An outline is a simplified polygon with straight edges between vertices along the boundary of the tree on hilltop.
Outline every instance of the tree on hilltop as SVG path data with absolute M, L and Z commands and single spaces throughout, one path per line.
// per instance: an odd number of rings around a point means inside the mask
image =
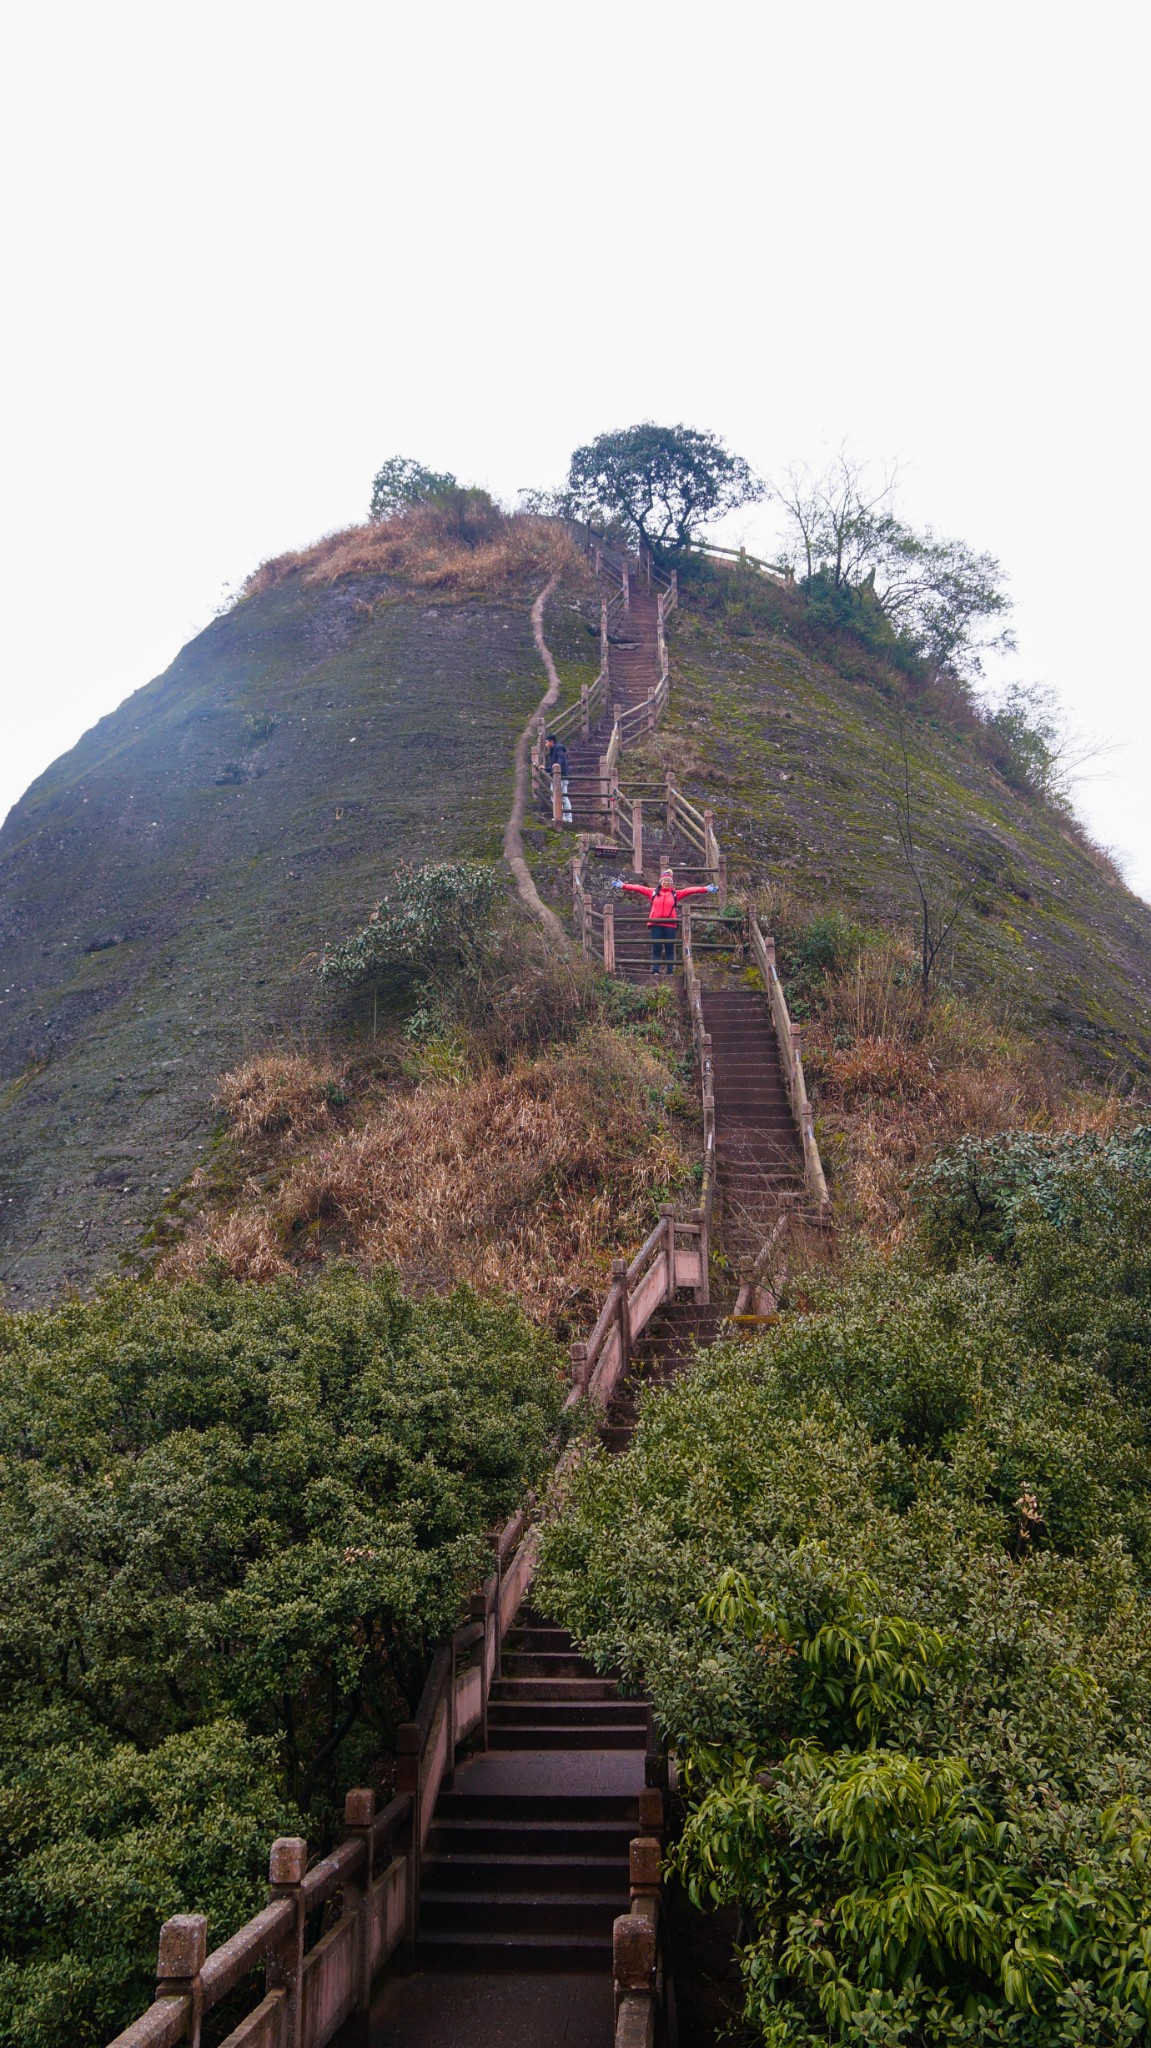
M 801 579 L 809 597 L 839 623 L 866 627 L 868 613 L 880 612 L 891 637 L 900 636 L 937 669 L 963 678 L 980 674 L 985 653 L 1010 649 L 1015 642 L 1000 623 L 1011 607 L 998 559 L 926 528 L 917 533 L 897 516 L 893 508 L 894 478 L 886 472 L 879 483 L 869 475 L 868 467 L 843 452 L 825 470 L 794 466 L 770 492 L 788 517 L 790 542 L 805 571 Z
M 386 519 L 412 506 L 438 502 L 450 496 L 458 488 L 454 474 L 434 472 L 413 459 L 395 456 L 384 463 L 373 480 L 369 512 L 372 520 Z
M 670 428 L 643 421 L 627 429 L 599 435 L 593 442 L 576 449 L 571 457 L 568 480 L 569 501 L 580 516 L 610 524 L 616 522 L 657 550 L 674 551 L 686 548 L 702 523 L 763 496 L 763 487 L 743 458 L 731 453 L 717 436 L 679 424 Z

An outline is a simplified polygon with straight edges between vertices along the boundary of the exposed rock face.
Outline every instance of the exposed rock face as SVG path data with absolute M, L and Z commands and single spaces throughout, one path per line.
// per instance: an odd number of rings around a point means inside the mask
M 86 1286 L 131 1253 L 165 1201 L 211 1144 L 215 1077 L 246 1049 L 316 1024 L 317 990 L 309 956 L 363 918 L 399 857 L 422 860 L 464 850 L 495 857 L 510 796 L 513 741 L 544 687 L 528 615 L 531 592 L 507 601 L 445 601 L 376 579 L 325 587 L 291 581 L 214 621 L 161 676 L 103 720 L 31 787 L 0 830 L 0 1273 L 9 1307 L 31 1306 L 70 1284 Z

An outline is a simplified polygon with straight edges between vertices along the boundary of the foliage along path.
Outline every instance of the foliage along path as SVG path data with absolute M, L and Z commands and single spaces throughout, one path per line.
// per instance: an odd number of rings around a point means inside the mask
M 564 1631 L 527 1609 L 509 1635 L 488 1711 L 487 1749 L 461 1763 L 439 1797 L 422 1870 L 415 1971 L 386 1980 L 371 2012 L 371 2048 L 432 2048 L 462 2033 L 489 2048 L 605 2048 L 613 2037 L 612 1927 L 629 1908 L 629 1842 L 640 1825 L 649 1833 L 663 1824 L 662 1759 L 653 1751 L 647 1706 L 621 1700 L 614 1680 L 597 1675 Z M 733 1204 L 733 1235 L 745 1249 L 764 1226 L 755 1205 L 766 1200 L 774 1217 L 802 1185 L 802 1169 L 763 996 L 736 990 L 709 992 L 705 1001 L 725 1080 L 716 1098 Z M 659 674 L 656 605 L 630 570 L 626 630 L 607 651 L 608 702 L 598 723 L 569 749 L 575 827 L 595 827 L 600 815 L 598 768 L 617 711 L 651 692 Z M 642 1389 L 665 1382 L 718 1330 L 720 1309 L 675 1299 L 648 1325 L 609 1404 L 600 1433 L 607 1450 L 618 1454 L 631 1442 Z M 559 696 L 559 678 L 544 636 L 543 612 L 554 578 L 534 603 L 531 622 L 550 685 L 517 745 L 515 795 L 503 845 L 524 905 L 562 939 L 560 923 L 540 900 L 523 855 L 521 832 L 530 790 L 530 748 L 543 716 Z M 631 979 L 647 978 L 646 909 L 621 922 L 619 972 Z M 652 832 L 645 867 L 691 860 L 690 850 Z

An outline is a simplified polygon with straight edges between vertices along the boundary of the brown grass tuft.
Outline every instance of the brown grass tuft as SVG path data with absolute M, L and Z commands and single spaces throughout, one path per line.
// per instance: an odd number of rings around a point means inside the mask
M 256 1279 L 332 1256 L 350 1256 L 368 1264 L 395 1263 L 410 1287 L 444 1287 L 465 1279 L 478 1286 L 509 1288 L 541 1320 L 555 1321 L 601 1293 L 608 1265 L 623 1243 L 639 1241 L 650 1225 L 654 1193 L 686 1178 L 687 1153 L 659 1104 L 671 1080 L 666 1068 L 634 1040 L 600 1026 L 569 1047 L 458 1083 L 433 1081 L 370 1105 L 358 1128 L 320 1138 L 267 1189 L 251 1181 L 231 1214 L 202 1216 L 160 1269 L 173 1277 L 203 1271 L 220 1258 L 239 1276 Z
M 839 1200 L 849 1222 L 879 1243 L 896 1243 L 908 1229 L 907 1187 L 914 1170 L 961 1136 L 985 1136 L 1009 1128 L 1110 1131 L 1124 1114 L 1119 1098 L 1077 1090 L 1048 1052 L 959 999 L 941 994 L 924 1012 L 915 983 L 911 948 L 892 938 L 866 948 L 854 968 L 823 983 L 818 1016 L 804 1030 L 805 1066 L 814 1084 L 821 1143 L 836 1170 Z
M 292 551 L 261 564 L 243 586 L 242 597 L 260 595 L 299 573 L 307 583 L 329 583 L 351 575 L 390 575 L 415 586 L 451 590 L 488 590 L 559 572 L 578 582 L 588 573 L 585 560 L 564 528 L 556 521 L 528 514 L 505 514 L 496 507 L 480 534 L 462 538 L 449 512 L 428 504 L 383 521 L 370 522 L 329 535 L 303 550 Z
M 345 1097 L 347 1077 L 331 1062 L 316 1059 L 302 1052 L 260 1054 L 223 1076 L 217 1091 L 217 1103 L 223 1108 L 235 1133 L 243 1140 L 278 1135 L 288 1142 L 331 1125 L 333 1107 Z

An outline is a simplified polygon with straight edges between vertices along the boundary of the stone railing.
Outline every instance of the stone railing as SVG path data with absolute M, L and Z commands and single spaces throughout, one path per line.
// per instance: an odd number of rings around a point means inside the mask
M 630 1263 L 620 1259 L 613 1262 L 611 1282 L 601 1311 L 587 1341 L 571 1345 L 573 1386 L 566 1405 L 570 1407 L 586 1396 L 605 1409 L 629 1365 L 638 1339 L 661 1306 L 675 1299 L 678 1288 L 691 1288 L 696 1301 L 706 1304 L 709 1298 L 707 1218 L 703 1210 L 695 1209 L 686 1217 L 677 1217 L 673 1205 L 662 1207 L 660 1219 Z
M 814 1131 L 814 1113 L 807 1093 L 801 1054 L 801 1030 L 791 1020 L 782 985 L 776 967 L 774 938 L 764 935 L 755 915 L 753 911 L 749 915 L 749 938 L 754 961 L 760 973 L 769 1002 L 792 1112 L 802 1140 L 805 1183 L 809 1199 L 818 1218 L 824 1217 L 830 1208 L 830 1197 Z
M 562 740 L 578 734 L 586 739 L 610 702 L 610 635 L 612 625 L 629 611 L 632 575 L 656 591 L 659 671 L 656 687 L 640 703 L 615 713 L 608 749 L 598 762 L 598 777 L 591 777 L 606 819 L 618 791 L 618 755 L 624 746 L 633 744 L 660 724 L 668 706 L 670 690 L 666 621 L 678 602 L 678 578 L 673 570 L 669 577 L 655 569 L 650 549 L 642 545 L 635 556 L 613 548 L 589 527 L 568 521 L 569 529 L 594 566 L 597 577 L 616 577 L 620 585 L 611 599 L 601 599 L 599 671 L 593 684 L 581 686 L 580 699 L 541 725 L 532 749 L 531 763 L 533 798 L 558 826 L 565 823 L 559 771 L 548 772 L 545 762 L 547 732 Z M 586 778 L 581 785 L 581 799 L 587 802 Z
M 630 1845 L 630 1912 L 617 1918 L 613 1926 L 613 1970 L 615 2013 L 614 2048 L 655 2048 L 664 2039 L 667 1996 L 666 1942 L 661 1890 L 662 1843 L 657 1832 L 633 1838 Z
M 490 1685 L 500 1674 L 501 1645 L 533 1578 L 536 1534 L 524 1509 L 505 1527 L 494 1547 L 494 1570 L 470 1600 L 470 1616 L 439 1649 L 433 1661 L 414 1719 L 397 1730 L 396 1797 L 378 1814 L 372 1789 L 352 1789 L 345 1799 L 345 1838 L 331 1854 L 310 1866 L 307 1841 L 282 1837 L 271 1846 L 268 1905 L 218 1948 L 208 1952 L 206 1916 L 192 1912 L 169 1919 L 161 1929 L 155 2002 L 112 2043 L 110 2048 L 198 2048 L 203 2019 L 250 1980 L 251 2008 L 222 2041 L 219 2048 L 324 2048 L 348 2022 L 356 2022 L 365 2040 L 372 1984 L 396 1950 L 412 1951 L 417 1940 L 421 1863 L 438 1793 L 452 1782 L 458 1746 L 470 1737 L 485 1746 Z M 321 1906 L 330 1925 L 314 1933 Z

